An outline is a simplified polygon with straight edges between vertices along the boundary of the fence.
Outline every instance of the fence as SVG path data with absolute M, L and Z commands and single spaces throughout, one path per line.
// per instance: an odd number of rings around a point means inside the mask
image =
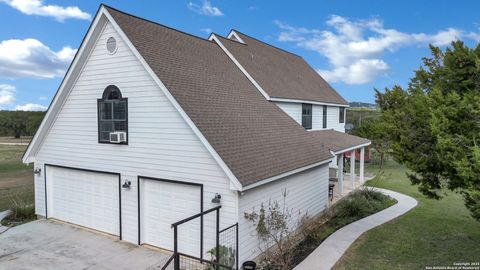
M 179 221 L 172 224 L 172 226 L 174 233 L 174 252 L 173 254 L 163 267 L 162 270 L 171 269 L 173 261 L 173 269 L 176 270 L 182 269 L 191 270 L 227 270 L 238 269 L 238 223 L 237 223 L 222 230 L 220 230 L 220 206 L 215 207 Z M 203 259 L 203 222 L 201 222 L 201 228 L 200 251 L 199 257 L 194 256 L 182 253 L 178 251 L 178 227 L 188 222 L 199 218 L 203 221 L 204 216 L 215 211 L 216 219 L 215 248 L 209 251 L 214 259 L 210 260 Z

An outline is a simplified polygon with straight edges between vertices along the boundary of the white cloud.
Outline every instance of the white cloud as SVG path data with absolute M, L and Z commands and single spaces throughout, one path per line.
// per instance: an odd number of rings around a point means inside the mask
M 207 0 L 204 0 L 201 6 L 192 2 L 189 2 L 187 6 L 191 10 L 197 13 L 202 15 L 213 16 L 222 16 L 224 15 L 222 11 L 218 8 L 214 6 L 212 6 L 211 2 Z
M 382 60 L 378 59 L 361 59 L 350 65 L 336 67 L 332 70 L 318 70 L 321 76 L 327 81 L 332 83 L 342 81 L 348 84 L 362 84 L 367 83 L 373 80 L 381 73 L 386 72 L 389 68 L 388 64 Z
M 11 85 L 5 84 L 0 84 L 0 105 L 12 104 L 15 100 L 15 87 Z
M 61 50 L 57 52 L 53 51 L 38 40 L 34 39 L 27 39 L 21 40 L 13 39 L 0 42 L 0 77 L 13 79 L 23 77 L 50 78 L 61 76 L 63 76 L 65 71 L 75 54 L 76 50 L 69 47 L 65 47 Z
M 361 84 L 370 82 L 382 74 L 388 71 L 389 65 L 381 58 L 387 52 L 394 52 L 403 47 L 432 44 L 438 46 L 444 46 L 455 40 L 465 37 L 472 39 L 480 39 L 480 35 L 473 33 L 466 33 L 452 27 L 434 34 L 416 33 L 405 33 L 395 29 L 385 28 L 382 21 L 376 18 L 365 20 L 350 20 L 344 17 L 332 15 L 326 22 L 328 30 L 312 29 L 292 26 L 278 21 L 273 22 L 281 29 L 278 40 L 282 42 L 293 42 L 299 47 L 317 52 L 328 59 L 332 70 L 320 70 L 319 72 L 327 81 L 334 82 L 342 81 L 348 84 Z
M 59 21 L 63 22 L 64 20 L 69 18 L 78 19 L 89 20 L 91 19 L 91 15 L 81 10 L 76 6 L 71 6 L 65 7 L 54 5 L 45 5 L 42 0 L 0 0 L 0 2 L 3 2 L 25 14 L 30 15 L 34 15 L 52 17 Z
M 207 27 L 208 28 L 202 28 L 199 30 L 208 34 L 210 34 L 214 31 L 212 29 Z
M 26 103 L 28 104 L 21 105 L 17 105 L 14 109 L 14 110 L 21 111 L 44 111 L 48 108 L 47 107 L 40 104 Z

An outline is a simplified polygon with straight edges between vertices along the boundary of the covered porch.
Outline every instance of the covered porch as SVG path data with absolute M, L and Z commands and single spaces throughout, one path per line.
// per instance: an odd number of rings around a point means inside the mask
M 372 143 L 367 139 L 333 130 L 312 131 L 311 134 L 322 144 L 329 149 L 334 156 L 330 164 L 329 189 L 330 204 L 334 203 L 352 191 L 360 187 L 367 180 L 365 176 L 365 160 L 367 149 L 367 147 Z M 357 169 L 356 162 L 359 161 Z

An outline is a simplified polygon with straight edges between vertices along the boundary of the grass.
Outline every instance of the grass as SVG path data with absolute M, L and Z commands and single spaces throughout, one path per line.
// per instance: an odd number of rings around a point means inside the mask
M 13 208 L 17 205 L 19 201 L 25 204 L 34 204 L 33 170 L 31 166 L 29 167 L 21 162 L 21 157 L 26 147 L 21 145 L 0 145 L 0 211 L 2 211 Z
M 394 190 L 411 196 L 418 200 L 419 205 L 408 213 L 388 223 L 366 233 L 355 242 L 333 269 L 424 269 L 428 266 L 451 266 L 456 262 L 480 262 L 480 223 L 472 218 L 463 203 L 462 197 L 455 193 L 446 191 L 444 199 L 438 200 L 428 199 L 419 192 L 416 187 L 411 185 L 405 174 L 406 168 L 390 160 L 386 165 L 383 179 L 372 180 L 367 184 L 379 187 Z M 367 166 L 366 171 L 378 173 L 378 169 L 374 166 Z

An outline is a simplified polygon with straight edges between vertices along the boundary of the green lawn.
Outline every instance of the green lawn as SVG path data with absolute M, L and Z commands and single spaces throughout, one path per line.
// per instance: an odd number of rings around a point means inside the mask
M 27 166 L 21 162 L 21 158 L 26 147 L 27 146 L 5 145 L 0 145 L 0 211 L 1 211 L 11 208 L 13 204 L 33 204 L 34 200 L 33 175 L 32 166 Z
M 418 200 L 419 205 L 408 213 L 386 224 L 367 232 L 354 243 L 336 266 L 335 269 L 423 269 L 427 266 L 452 266 L 454 262 L 480 262 L 480 223 L 471 218 L 468 211 L 463 204 L 461 196 L 451 192 L 446 192 L 447 196 L 440 200 L 429 199 L 419 193 L 416 187 L 411 185 L 405 174 L 406 169 L 393 161 L 387 162 L 383 179 L 370 181 L 369 184 L 379 187 L 394 190 L 411 196 Z M 366 171 L 377 173 L 378 169 L 373 166 L 367 166 Z

